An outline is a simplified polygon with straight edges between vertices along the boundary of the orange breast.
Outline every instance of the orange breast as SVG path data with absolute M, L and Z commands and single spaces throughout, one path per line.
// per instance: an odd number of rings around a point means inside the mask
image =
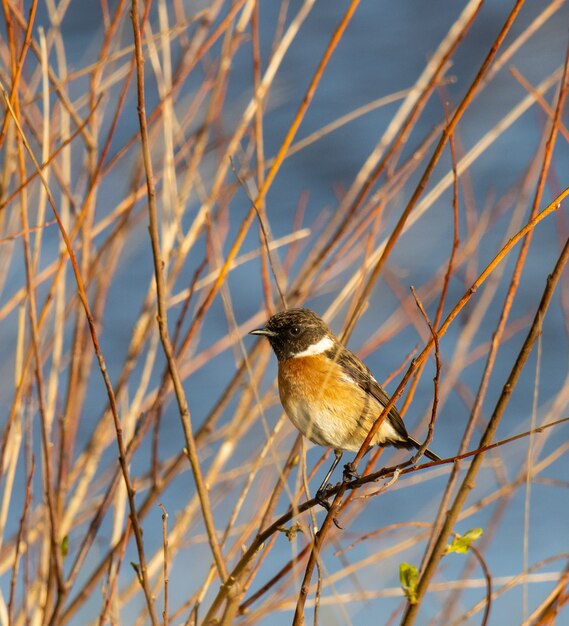
M 279 363 L 279 391 L 282 404 L 288 416 L 296 427 L 313 442 L 325 446 L 343 450 L 358 450 L 374 420 L 379 414 L 379 404 L 375 399 L 367 394 L 346 375 L 342 367 L 321 355 L 290 359 Z
M 327 358 L 319 355 L 311 356 L 290 359 L 279 364 L 279 387 L 281 394 L 297 394 L 308 401 L 315 402 L 323 401 L 324 397 L 329 402 L 333 401 L 342 402 L 347 400 L 346 394 L 353 395 L 353 384 L 346 380 L 341 367 Z

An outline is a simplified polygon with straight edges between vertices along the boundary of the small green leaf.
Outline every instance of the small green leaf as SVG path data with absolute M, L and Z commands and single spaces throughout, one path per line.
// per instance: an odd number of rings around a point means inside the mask
M 418 568 L 408 563 L 404 562 L 400 564 L 400 583 L 405 594 L 411 604 L 415 604 L 417 601 L 417 587 L 419 576 Z
M 68 535 L 66 535 L 62 538 L 61 542 L 60 547 L 62 557 L 64 558 L 67 556 L 68 552 L 68 545 L 69 539 Z
M 446 549 L 445 553 L 447 554 L 452 552 L 461 553 L 467 553 L 471 543 L 479 538 L 483 534 L 483 530 L 480 528 L 469 529 L 464 535 L 457 535 L 450 545 Z

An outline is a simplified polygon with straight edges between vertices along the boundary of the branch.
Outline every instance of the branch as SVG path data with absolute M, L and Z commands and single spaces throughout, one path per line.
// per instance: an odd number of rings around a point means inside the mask
M 220 579 L 225 582 L 227 578 L 226 567 L 217 538 L 207 489 L 202 474 L 193 433 L 189 409 L 168 331 L 165 281 L 163 273 L 163 265 L 158 230 L 158 216 L 153 171 L 148 136 L 145 107 L 144 84 L 144 63 L 140 27 L 138 21 L 138 0 L 132 0 L 131 15 L 134 35 L 137 66 L 137 80 L 138 110 L 141 140 L 146 177 L 149 217 L 149 229 L 154 263 L 157 298 L 157 319 L 160 336 L 176 397 L 186 443 L 186 451 L 193 474 L 209 541 Z
M 569 241 L 568 239 L 552 273 L 548 277 L 541 301 L 535 315 L 532 325 L 492 415 L 479 444 L 479 449 L 490 445 L 500 421 L 535 341 L 541 332 L 543 318 L 548 307 L 558 281 L 569 258 Z M 464 503 L 475 483 L 476 476 L 484 458 L 484 454 L 479 453 L 473 459 L 460 486 L 454 501 L 446 516 L 445 520 L 434 544 L 431 555 L 425 566 L 417 587 L 417 601 L 413 604 L 408 604 L 402 622 L 402 626 L 409 626 L 414 623 L 422 600 L 433 577 L 439 562 L 443 555 L 448 537 L 452 531 L 456 520 Z

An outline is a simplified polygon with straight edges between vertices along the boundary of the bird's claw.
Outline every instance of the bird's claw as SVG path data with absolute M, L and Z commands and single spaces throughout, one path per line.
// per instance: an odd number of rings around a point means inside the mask
M 329 496 L 327 495 L 328 489 L 332 486 L 328 483 L 317 490 L 315 497 L 316 501 L 324 508 L 328 511 L 330 510 L 330 505 L 327 499 Z
M 321 488 L 316 492 L 315 497 L 316 501 L 329 513 L 331 509 L 331 506 L 327 499 L 329 496 L 326 494 L 331 487 L 332 486 L 328 483 Z M 343 530 L 342 526 L 340 525 L 335 517 L 331 517 L 334 524 L 339 530 Z
M 352 462 L 349 462 L 344 465 L 343 477 L 345 482 L 349 481 L 356 478 L 360 478 L 360 474 L 358 474 Z

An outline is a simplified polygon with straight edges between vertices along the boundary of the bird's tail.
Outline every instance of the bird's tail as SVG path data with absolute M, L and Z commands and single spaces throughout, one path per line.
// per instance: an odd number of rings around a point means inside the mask
M 437 455 L 435 453 L 428 449 L 424 450 L 424 455 L 433 461 L 441 461 L 442 459 Z M 409 435 L 408 439 L 409 443 L 417 449 L 420 449 L 421 445 L 421 444 L 411 437 Z

